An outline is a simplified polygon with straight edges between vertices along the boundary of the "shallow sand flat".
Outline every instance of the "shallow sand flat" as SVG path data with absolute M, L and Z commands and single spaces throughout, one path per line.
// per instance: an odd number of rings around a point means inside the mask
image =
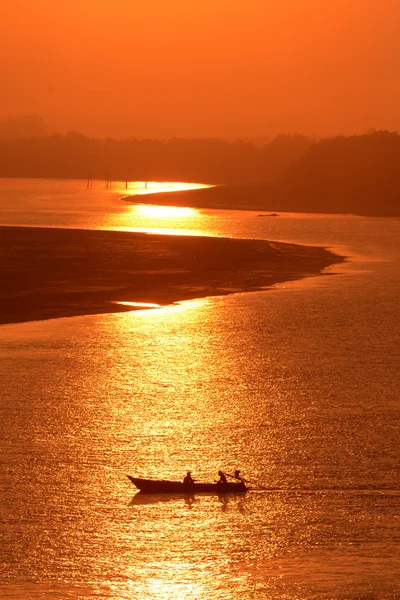
M 119 301 L 165 304 L 198 297 L 227 294 L 242 291 L 252 291 L 278 283 L 320 273 L 322 269 L 344 259 L 323 248 L 310 247 L 259 240 L 244 240 L 223 238 L 175 236 L 105 231 L 12 227 L 0 227 L 0 324 L 81 315 L 132 310 L 132 307 L 114 304 Z

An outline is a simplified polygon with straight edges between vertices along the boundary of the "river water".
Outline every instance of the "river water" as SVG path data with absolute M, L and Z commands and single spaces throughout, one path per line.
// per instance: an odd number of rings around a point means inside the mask
M 356 600 L 400 598 L 400 565 L 399 378 L 400 339 L 398 318 L 400 243 L 400 220 L 337 215 L 282 215 L 262 218 L 255 213 L 239 211 L 174 211 L 128 205 L 120 200 L 125 190 L 73 181 L 0 180 L 0 224 L 155 231 L 265 239 L 326 246 L 349 258 L 346 263 L 329 268 L 325 275 L 279 285 L 268 291 L 196 300 L 167 308 L 0 326 L 1 499 L 0 597 L 20 599 L 209 599 Z M 213 481 L 219 469 L 231 472 L 238 467 L 247 478 L 270 488 L 253 490 L 244 495 L 140 498 L 125 474 L 179 479 L 189 468 L 196 479 Z

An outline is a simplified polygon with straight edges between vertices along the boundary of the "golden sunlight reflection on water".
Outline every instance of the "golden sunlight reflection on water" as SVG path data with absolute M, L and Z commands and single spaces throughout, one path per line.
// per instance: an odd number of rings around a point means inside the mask
M 181 206 L 171 206 L 146 203 L 138 203 L 134 198 L 153 194 L 209 188 L 213 186 L 207 184 L 176 182 L 130 182 L 129 193 L 121 198 L 126 203 L 126 209 L 124 215 L 124 225 L 117 228 L 121 230 L 168 235 L 210 235 L 210 233 L 201 229 L 201 213 L 198 209 Z M 122 193 L 123 189 L 121 186 L 117 189 Z M 110 223 L 109 229 L 113 229 L 114 225 Z
M 172 304 L 168 305 L 163 305 L 152 303 L 121 301 L 117 302 L 117 303 L 124 306 L 132 306 L 133 309 L 137 308 L 148 309 L 157 309 L 157 311 L 149 310 L 151 311 L 144 311 L 145 319 L 151 318 L 152 314 L 163 314 L 168 313 L 168 314 L 185 311 L 199 306 L 207 300 L 204 299 L 196 299 L 180 302 L 176 302 Z M 135 317 L 137 312 L 134 309 L 131 313 L 135 313 Z M 208 299 L 212 299 L 212 297 L 208 297 Z
M 109 346 L 102 351 L 107 355 L 105 368 L 96 375 L 103 392 L 99 391 L 98 396 L 112 399 L 109 408 L 118 421 L 123 437 L 133 443 L 132 454 L 135 458 L 132 475 L 175 479 L 188 470 L 195 469 L 194 478 L 212 482 L 221 466 L 231 472 L 251 458 L 251 449 L 238 424 L 242 423 L 245 413 L 250 420 L 254 415 L 251 406 L 244 408 L 241 399 L 246 389 L 242 377 L 242 366 L 245 355 L 243 345 L 236 337 L 235 327 L 229 326 L 231 342 L 226 344 L 213 306 L 223 306 L 222 298 L 195 300 L 152 310 L 134 311 L 111 316 L 108 321 L 98 320 L 93 335 L 108 337 L 112 321 L 113 333 L 122 340 L 119 346 Z M 216 428 L 223 432 L 223 453 L 230 464 L 221 464 L 221 448 L 219 438 L 217 444 L 210 444 Z M 138 340 L 144 342 L 144 350 L 139 353 Z M 256 422 L 262 411 L 257 407 Z M 207 446 L 207 459 L 204 461 L 204 450 Z M 207 332 L 205 339 L 201 333 L 205 328 Z M 106 328 L 101 334 L 102 322 Z M 104 399 L 104 407 L 110 403 Z M 104 421 L 109 422 L 109 414 Z M 240 456 L 244 451 L 246 458 Z
M 153 303 L 137 302 L 121 301 L 115 303 L 125 306 L 130 306 L 134 308 L 136 307 L 139 308 L 158 308 L 162 306 L 159 304 Z
M 138 227 L 122 226 L 118 228 L 119 231 L 132 232 L 160 235 L 187 236 L 207 236 L 210 234 L 206 232 L 194 231 L 188 229 L 181 229 L 165 228 L 164 226 L 156 227 Z M 114 229 L 112 226 L 110 229 Z
M 128 182 L 128 188 L 129 192 L 125 197 L 140 195 L 144 195 L 160 193 L 171 193 L 181 191 L 209 188 L 214 186 L 207 184 L 196 183 L 178 182 L 134 181 L 136 182 Z M 120 185 L 121 192 L 127 187 Z
M 111 216 L 106 228 L 113 229 L 117 228 L 124 231 L 160 234 L 167 235 L 211 235 L 204 227 L 202 215 L 200 210 L 188 207 L 169 206 L 145 204 L 127 204 L 123 216 L 123 225 L 115 226 L 114 218 Z
M 99 598 L 110 600 L 327 600 L 391 600 L 398 597 L 399 550 L 398 417 L 398 258 L 395 252 L 399 226 L 391 221 L 343 217 L 285 216 L 272 220 L 232 212 L 168 217 L 142 216 L 103 190 L 104 197 L 94 189 L 87 192 L 94 206 L 78 222 L 70 205 L 81 197 L 68 194 L 62 207 L 29 211 L 23 224 L 44 223 L 48 226 L 137 228 L 199 229 L 220 235 L 273 239 L 325 245 L 347 244 L 361 253 L 391 258 L 384 263 L 360 262 L 356 278 L 353 264 L 347 274 L 287 284 L 266 292 L 201 299 L 165 307 L 116 313 L 0 327 L 1 431 L 5 467 L 0 479 L 4 500 L 0 569 L 4 574 L 0 596 L 22 600 L 29 598 Z M 245 477 L 271 488 L 241 495 L 152 498 L 138 498 L 126 474 L 179 480 L 189 468 L 197 480 L 212 481 L 220 468 L 230 473 L 239 467 Z
M 185 207 L 168 206 L 148 205 L 140 204 L 138 205 L 134 205 L 130 207 L 130 212 L 132 212 L 139 216 L 142 216 L 152 218 L 167 218 L 195 216 L 199 212 L 193 208 Z

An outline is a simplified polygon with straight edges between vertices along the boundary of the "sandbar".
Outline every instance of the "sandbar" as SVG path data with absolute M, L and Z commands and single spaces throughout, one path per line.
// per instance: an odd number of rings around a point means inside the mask
M 320 274 L 327 267 L 345 259 L 324 248 L 266 241 L 198 236 L 178 236 L 110 231 L 0 226 L 0 324 L 15 323 L 63 317 L 129 311 L 132 307 L 116 303 L 121 302 L 152 303 L 162 305 L 202 297 L 260 290 L 282 282 Z

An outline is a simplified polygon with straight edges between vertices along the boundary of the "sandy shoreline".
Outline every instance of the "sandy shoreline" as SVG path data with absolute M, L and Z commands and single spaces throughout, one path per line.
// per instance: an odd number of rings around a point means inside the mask
M 120 301 L 154 303 L 164 305 L 183 300 L 246 291 L 254 291 L 282 282 L 318 274 L 326 267 L 343 261 L 343 257 L 338 256 L 323 248 L 256 240 L 159 235 L 106 231 L 12 227 L 0 226 L 0 324 L 73 316 L 127 311 L 133 308 L 114 303 Z

